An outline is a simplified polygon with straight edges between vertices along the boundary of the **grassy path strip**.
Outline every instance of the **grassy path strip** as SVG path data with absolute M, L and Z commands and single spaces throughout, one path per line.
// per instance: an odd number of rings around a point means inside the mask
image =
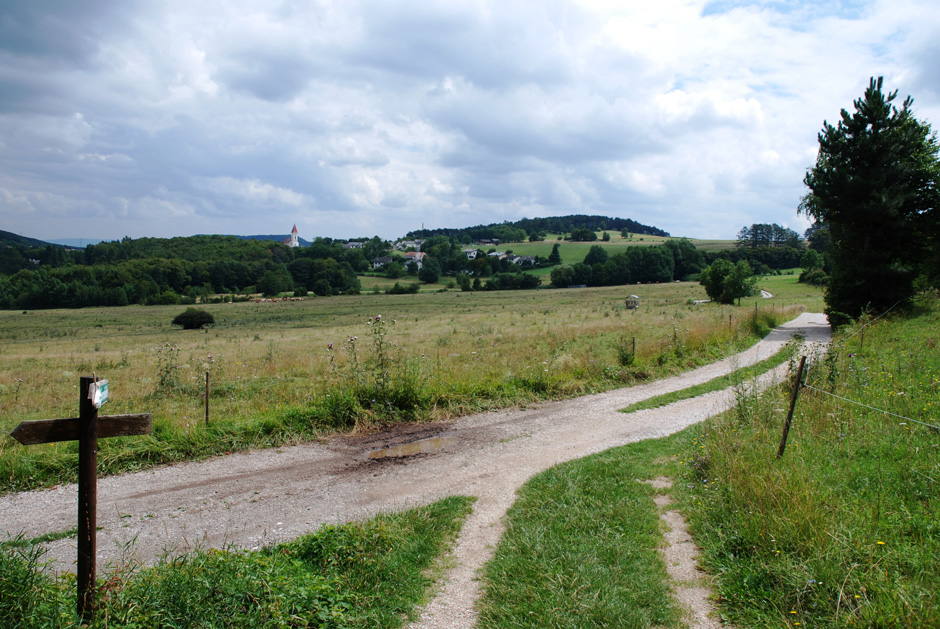
M 443 566 L 440 559 L 451 546 L 475 499 L 464 497 L 450 497 L 427 506 L 341 526 L 325 526 L 314 533 L 288 543 L 254 552 L 212 550 L 165 559 L 153 567 L 138 570 L 128 566 L 113 571 L 101 581 L 104 597 L 97 619 L 89 627 L 185 626 L 190 627 L 399 627 L 424 599 Z M 7 626 L 26 628 L 79 627 L 74 610 L 74 578 L 70 575 L 54 579 L 38 570 L 43 558 L 40 546 L 0 547 L 0 614 Z
M 776 367 L 794 356 L 798 346 L 790 344 L 786 346 L 780 351 L 774 355 L 753 365 L 739 369 L 725 375 L 695 386 L 642 400 L 621 410 L 624 414 L 643 410 L 662 407 L 677 401 L 697 397 L 704 394 L 734 386 L 768 371 Z
M 480 603 L 480 628 L 527 627 L 682 627 L 682 610 L 671 597 L 671 583 L 659 551 L 663 538 L 654 497 L 659 491 L 642 480 L 678 474 L 681 466 L 675 454 L 692 429 L 663 439 L 638 442 L 553 467 L 533 478 L 519 491 L 519 498 L 507 514 L 507 529 L 493 557 L 484 570 L 484 593 Z

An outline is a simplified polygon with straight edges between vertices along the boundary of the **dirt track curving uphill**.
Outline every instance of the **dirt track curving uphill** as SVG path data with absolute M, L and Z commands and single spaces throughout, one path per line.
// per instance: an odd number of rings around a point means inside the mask
M 806 314 L 778 329 L 750 349 L 730 358 L 666 380 L 564 401 L 464 417 L 452 423 L 404 425 L 384 433 L 338 437 L 326 443 L 246 453 L 101 479 L 98 485 L 98 570 L 123 559 L 138 559 L 146 563 L 166 552 L 229 545 L 251 548 L 297 537 L 327 523 L 356 519 L 380 512 L 425 504 L 451 494 L 473 495 L 479 497 L 458 541 L 455 568 L 448 576 L 442 592 L 426 609 L 419 627 L 473 626 L 477 570 L 488 559 L 501 534 L 501 518 L 514 500 L 515 492 L 529 477 L 555 464 L 631 442 L 668 435 L 730 407 L 734 396 L 727 390 L 647 411 L 625 414 L 617 411 L 639 400 L 702 383 L 771 356 L 796 333 L 804 336 L 807 342 L 823 343 L 829 340 L 829 328 L 824 315 Z M 30 537 L 75 527 L 77 491 L 73 485 L 0 497 L 0 531 Z M 75 547 L 73 538 L 49 544 L 49 556 L 60 570 L 74 570 Z M 782 376 L 784 366 L 765 380 Z

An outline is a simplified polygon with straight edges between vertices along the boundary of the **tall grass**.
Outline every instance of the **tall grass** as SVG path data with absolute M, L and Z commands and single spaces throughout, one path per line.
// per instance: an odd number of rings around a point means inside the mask
M 940 425 L 940 355 L 937 351 L 940 308 L 934 300 L 909 316 L 880 321 L 863 331 L 856 326 L 835 340 L 828 356 L 811 368 L 798 404 L 784 457 L 775 457 L 789 395 L 787 383 L 758 396 L 743 395 L 737 409 L 703 425 L 686 445 L 683 501 L 707 569 L 715 575 L 724 613 L 737 626 L 878 626 L 917 627 L 940 626 L 940 517 L 940 438 L 937 430 L 923 424 Z
M 0 312 L 0 430 L 9 431 L 21 420 L 75 416 L 78 376 L 93 373 L 110 379 L 112 400 L 101 411 L 107 414 L 152 412 L 155 432 L 149 437 L 101 440 L 98 460 L 103 474 L 230 451 L 303 441 L 330 432 L 405 420 L 439 420 L 476 411 L 595 392 L 669 374 L 719 358 L 755 340 L 753 307 L 691 306 L 688 302 L 703 295 L 695 283 L 629 287 L 643 296 L 640 312 L 623 309 L 624 288 L 465 294 L 457 292 L 401 296 L 369 295 L 262 304 L 207 304 L 218 324 L 208 331 L 181 331 L 169 325 L 178 307 L 138 307 L 19 313 Z M 77 449 L 71 443 L 24 447 L 7 440 L 0 441 L 0 492 L 73 480 Z M 801 311 L 800 298 L 759 302 L 759 321 L 771 315 L 783 321 Z M 633 361 L 624 365 L 621 354 L 624 340 L 635 338 L 637 350 Z M 210 422 L 205 425 L 205 372 L 210 372 Z M 380 326 L 366 325 L 380 314 Z
M 440 570 L 440 557 L 451 547 L 474 499 L 451 497 L 428 506 L 341 526 L 328 526 L 291 542 L 257 552 L 213 550 L 169 558 L 150 568 L 128 566 L 110 573 L 99 582 L 100 607 L 88 627 L 184 627 L 217 628 L 270 627 L 399 627 L 425 599 Z M 42 552 L 37 545 L 0 548 L 0 615 L 6 628 L 79 627 L 75 611 L 75 579 L 71 574 L 54 578 L 42 572 Z

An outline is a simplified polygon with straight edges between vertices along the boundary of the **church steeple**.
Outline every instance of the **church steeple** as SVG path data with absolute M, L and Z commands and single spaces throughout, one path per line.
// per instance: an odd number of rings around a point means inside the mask
M 290 247 L 299 247 L 298 230 L 295 223 L 291 232 L 290 238 L 283 241 Z

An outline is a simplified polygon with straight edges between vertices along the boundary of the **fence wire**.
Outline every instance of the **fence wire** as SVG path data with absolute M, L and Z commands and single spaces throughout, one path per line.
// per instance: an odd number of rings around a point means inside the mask
M 807 384 L 802 384 L 804 388 L 810 389 L 858 406 L 862 407 L 918 424 L 929 427 L 935 430 L 940 430 L 940 426 L 924 422 L 881 409 L 823 390 Z
M 804 382 L 800 383 L 801 387 L 813 390 L 831 397 L 833 397 L 854 405 L 862 407 L 928 427 L 934 430 L 940 431 L 940 425 L 931 424 L 868 405 L 815 387 L 806 383 L 809 377 L 810 369 L 815 365 L 813 360 L 807 367 L 804 378 Z M 850 335 L 841 339 L 834 347 L 838 347 L 843 345 L 852 338 L 862 333 L 867 328 L 886 316 L 904 300 L 900 300 L 878 316 L 867 322 Z

